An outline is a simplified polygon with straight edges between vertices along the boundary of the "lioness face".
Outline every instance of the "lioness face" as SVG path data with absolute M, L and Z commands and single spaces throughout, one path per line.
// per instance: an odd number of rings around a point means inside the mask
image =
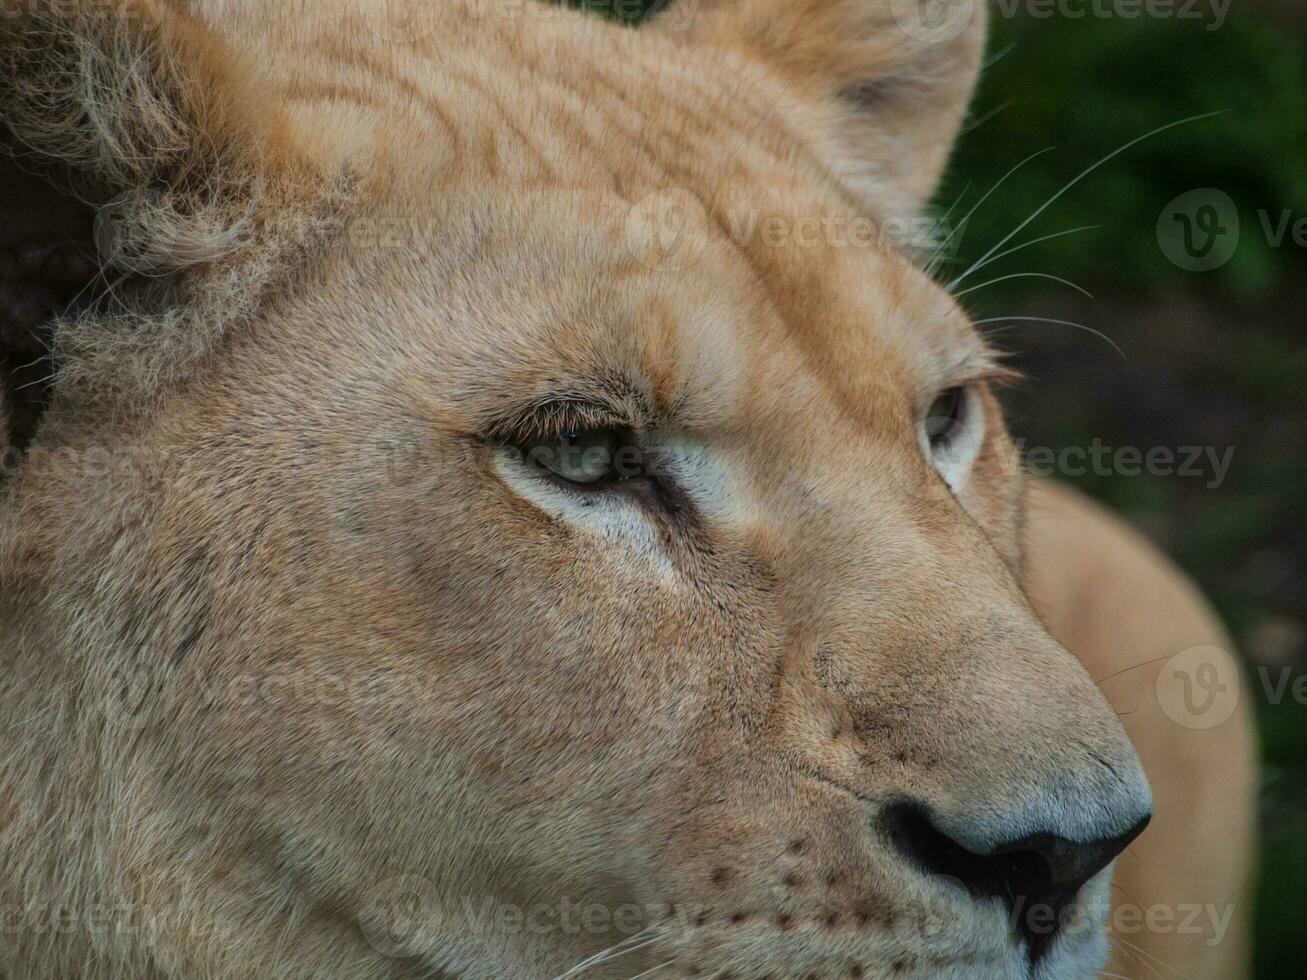
M 561 11 L 540 20 L 484 17 L 450 4 L 437 32 L 399 46 L 337 13 L 199 2 L 192 20 L 150 9 L 147 22 L 209 86 L 241 85 L 222 118 L 277 113 L 278 125 L 254 133 L 250 245 L 205 267 L 176 269 L 177 293 L 135 300 L 178 352 L 187 321 L 211 323 L 232 294 L 213 285 L 265 276 L 266 290 L 152 398 L 123 393 L 122 366 L 152 355 L 86 339 L 124 328 L 99 306 L 68 327 L 67 375 L 5 503 L 3 614 L 20 680 L 4 697 L 57 720 L 3 776 L 13 811 L 0 843 L 19 879 L 152 910 L 141 931 L 89 938 L 77 955 L 128 975 L 583 977 L 1092 977 L 1102 960 L 1109 864 L 1148 820 L 1150 795 L 1131 747 L 1091 679 L 1043 630 L 1017 584 L 1021 481 L 991 384 L 1003 373 L 962 310 L 895 243 L 827 234 L 858 217 L 882 229 L 929 193 L 966 97 L 979 43 L 978 24 L 940 43 L 917 43 L 857 4 L 808 3 L 797 20 L 766 2 L 705 4 L 691 29 L 626 31 Z M 53 811 L 84 814 L 88 842 L 30 849 Z M 23 935 L 6 955 L 38 977 L 60 947 Z M 51 805 L 48 774 L 80 774 Z M 85 45 L 105 43 L 80 21 L 66 30 Z M 133 465 L 87 466 L 92 447 Z

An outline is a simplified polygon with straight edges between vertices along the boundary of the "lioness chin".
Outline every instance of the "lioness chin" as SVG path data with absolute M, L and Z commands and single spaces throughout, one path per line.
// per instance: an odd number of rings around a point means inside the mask
M 1084 664 L 1137 664 L 1119 619 L 1068 617 L 1096 596 L 1023 521 L 1024 485 L 993 389 L 1009 372 L 904 241 L 936 184 L 974 83 L 984 34 L 980 6 L 933 21 L 873 0 L 686 0 L 637 32 L 568 10 L 508 3 L 254 0 L 5 0 L 0 26 L 0 165 L 13 219 L 0 236 L 0 359 L 38 376 L 4 390 L 0 519 L 0 911 L 0 977 L 93 978 L 1089 978 L 1106 962 L 1111 866 L 1154 815 L 1145 768 Z M 1196 855 L 1204 901 L 1237 893 L 1247 848 L 1244 795 L 1232 793 L 1223 864 Z M 1183 754 L 1160 728 L 1136 734 L 1150 771 Z M 1207 621 L 1190 595 L 1165 606 L 1176 623 Z M 1248 772 L 1239 719 L 1220 745 Z M 1145 857 L 1144 893 L 1171 879 Z M 1139 582 L 1173 583 L 1169 568 L 1147 566 Z M 1161 811 L 1173 843 L 1187 825 Z M 1148 554 L 1124 537 L 1112 554 Z M 1239 972 L 1235 940 L 1221 969 Z

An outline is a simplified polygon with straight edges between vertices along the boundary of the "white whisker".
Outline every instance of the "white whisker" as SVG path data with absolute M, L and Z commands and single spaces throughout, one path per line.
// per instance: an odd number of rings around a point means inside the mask
M 663 963 L 659 964 L 632 977 L 628 980 L 639 980 L 650 976 L 658 971 L 674 965 L 675 960 L 670 960 Z
M 954 294 L 955 297 L 959 297 L 994 284 L 1013 279 L 1024 278 L 1038 278 L 1051 280 L 1067 286 L 1079 292 L 1089 298 L 1093 299 L 1092 293 L 1075 283 L 1064 278 L 1049 274 L 1034 272 L 1015 273 L 988 280 L 986 282 L 971 286 Z
M 970 219 L 992 194 L 996 191 L 1014 174 L 1032 160 L 1051 151 L 1054 147 L 1048 147 L 1030 154 L 1020 161 L 999 178 L 997 182 L 977 201 L 943 241 L 936 246 L 934 255 L 928 266 L 933 266 L 936 258 L 940 256 L 956 234 L 967 225 Z
M 1157 134 L 1182 125 L 1220 114 L 1222 110 L 1188 117 L 1156 128 L 1129 141 L 1087 167 L 1065 184 L 979 259 L 966 271 L 951 284 L 950 289 L 957 285 L 969 275 L 980 267 L 1013 238 L 1033 222 L 1046 210 L 1069 190 L 1104 164 L 1135 145 Z
M 952 292 L 969 275 L 1003 258 L 1036 244 L 1088 230 L 1094 230 L 1102 226 L 1093 225 L 1091 226 L 1081 226 L 1038 237 L 1021 243 L 995 255 L 982 264 L 974 265 L 964 273 L 953 280 L 945 287 Z
M 939 222 L 941 223 L 947 220 L 966 195 L 972 186 L 972 182 L 968 181 L 964 186 L 958 196 L 940 217 Z
M 982 67 L 981 71 L 986 72 L 994 65 L 1011 53 L 1016 48 L 1016 41 L 1012 41 L 986 59 Z
M 972 321 L 978 326 L 990 323 L 1023 322 L 1040 322 L 1067 326 L 1082 330 L 1100 338 L 1110 345 L 1122 358 L 1127 359 L 1124 351 L 1107 335 L 1091 327 L 1077 322 L 1037 316 L 1004 316 L 988 318 Z
M 655 944 L 663 938 L 655 933 L 651 935 L 652 929 L 646 929 L 588 957 L 553 980 L 567 980 L 593 967 Z
M 960 137 L 968 135 L 978 129 L 985 123 L 1012 105 L 1015 99 L 1008 99 L 979 117 L 969 122 L 960 129 L 958 135 Z
M 1161 976 L 1160 972 L 1157 967 L 1150 965 L 1156 963 L 1182 980 L 1188 980 L 1187 975 L 1168 964 L 1153 954 L 1149 953 L 1138 945 L 1115 935 L 1113 939 L 1124 948 L 1144 958 L 1146 964 Z

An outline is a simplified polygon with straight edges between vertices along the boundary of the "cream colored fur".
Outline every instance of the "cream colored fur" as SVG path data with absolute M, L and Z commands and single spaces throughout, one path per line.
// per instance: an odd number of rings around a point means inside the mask
M 883 821 L 886 802 L 911 796 L 979 849 L 1037 831 L 1079 839 L 1125 832 L 1149 806 L 1136 752 L 1090 672 L 1152 657 L 1217 632 L 1171 570 L 1122 533 L 1119 568 L 1100 577 L 1096 515 L 1067 538 L 1022 514 L 1025 491 L 989 380 L 1002 374 L 963 313 L 893 240 L 855 246 L 739 232 L 750 214 L 783 230 L 915 217 L 942 169 L 978 66 L 983 18 L 943 42 L 914 42 L 885 4 L 862 0 L 720 0 L 634 31 L 558 8 L 432 0 L 413 21 L 382 0 L 210 0 L 84 4 L 9 1 L 0 28 L 0 114 L 27 155 L 100 210 L 102 259 L 132 280 L 117 297 L 56 327 L 56 397 L 22 469 L 0 489 L 0 974 L 7 980 L 59 978 L 553 978 L 607 947 L 618 953 L 580 976 L 1022 978 L 1028 969 L 998 904 L 932 878 L 894 849 Z M 1123 874 L 1158 901 L 1239 902 L 1243 920 L 1250 768 L 1240 719 L 1202 742 L 1148 714 L 1133 737 L 1158 788 L 1158 824 L 1123 858 Z M 683 505 L 667 509 L 616 494 L 582 501 L 520 467 L 496 442 L 531 407 L 562 396 L 601 401 L 658 446 Z M 972 383 L 984 442 L 951 492 L 923 451 L 919 420 L 941 389 Z M 1095 911 L 1040 962 L 1038 980 L 1093 976 L 1109 949 L 1098 927 L 1111 884 L 1105 872 L 1084 893 Z M 1236 929 L 1218 969 L 1169 938 L 1154 953 L 1192 977 L 1235 978 L 1243 967 Z M 1112 603 L 1162 592 L 1169 628 L 1136 633 Z M 1224 787 L 1229 816 L 1215 828 L 1192 810 Z M 564 906 L 598 910 L 574 930 L 559 924 Z M 1191 767 L 1182 788 L 1166 785 L 1172 759 Z M 668 215 L 683 218 L 670 245 L 656 233 Z M 1220 772 L 1197 764 L 1209 750 L 1230 761 Z

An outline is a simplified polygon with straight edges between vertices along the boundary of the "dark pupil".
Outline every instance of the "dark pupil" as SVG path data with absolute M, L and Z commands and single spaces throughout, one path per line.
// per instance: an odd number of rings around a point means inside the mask
M 926 432 L 933 446 L 952 435 L 960 420 L 960 413 L 962 405 L 962 388 L 954 388 L 943 393 L 932 403 L 926 422 Z
M 594 485 L 628 479 L 641 474 L 639 454 L 633 435 L 624 428 L 607 427 L 598 429 L 571 431 L 540 439 L 525 447 L 528 460 L 538 467 L 572 483 Z

